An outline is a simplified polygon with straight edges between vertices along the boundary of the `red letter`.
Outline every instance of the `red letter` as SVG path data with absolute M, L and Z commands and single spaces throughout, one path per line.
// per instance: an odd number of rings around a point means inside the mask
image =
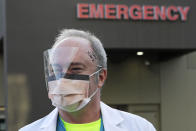
M 179 5 L 178 9 L 180 13 L 181 17 L 182 22 L 183 21 L 186 21 L 187 20 L 187 16 L 188 12 L 190 9 L 191 8 L 187 6 L 183 8 L 180 6 Z
M 123 15 L 123 19 L 128 19 L 128 7 L 125 5 L 117 5 L 117 18 L 120 19 L 121 19 L 122 14 Z
M 146 20 L 154 20 L 154 17 L 153 6 L 149 5 L 150 6 L 143 6 L 143 19 Z
M 131 18 L 131 19 L 136 20 L 141 20 L 142 19 L 141 6 L 137 5 L 132 5 L 134 6 L 131 6 L 129 10 L 129 14 Z
M 99 18 L 103 19 L 104 17 L 104 9 L 102 4 L 98 4 L 96 8 L 95 4 L 90 4 L 90 16 L 88 17 L 93 18 Z
M 159 18 L 162 20 L 166 20 L 166 10 L 165 6 L 161 6 L 161 10 L 158 6 L 154 6 L 154 13 L 155 11 L 154 18 L 155 20 L 159 20 Z
M 169 6 L 167 9 L 167 18 L 172 21 L 174 21 L 178 19 L 179 18 L 178 14 L 176 14 L 178 10 L 177 9 L 175 6 Z
M 89 5 L 87 4 L 81 4 L 83 3 L 79 4 L 81 3 L 77 4 L 77 18 L 89 18 L 88 14 L 89 12 L 89 8 L 88 10 Z
M 108 19 L 115 19 L 116 18 L 116 14 L 115 5 L 113 4 L 106 4 L 105 7 L 105 18 Z

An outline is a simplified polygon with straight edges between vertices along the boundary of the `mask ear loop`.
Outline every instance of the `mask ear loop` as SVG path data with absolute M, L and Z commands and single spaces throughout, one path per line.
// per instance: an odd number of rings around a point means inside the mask
M 98 87 L 90 97 L 89 95 L 89 99 L 90 99 L 97 93 L 98 89 Z
M 90 78 L 90 77 L 100 72 L 103 68 L 101 67 L 100 69 L 90 75 L 89 76 L 89 80 Z
M 102 67 L 97 71 L 95 72 L 90 75 L 89 74 L 89 79 L 90 81 L 90 77 L 100 72 L 103 68 Z M 90 99 L 97 93 L 98 89 L 98 88 L 93 92 L 94 93 L 90 95 L 92 96 L 89 96 L 89 100 Z

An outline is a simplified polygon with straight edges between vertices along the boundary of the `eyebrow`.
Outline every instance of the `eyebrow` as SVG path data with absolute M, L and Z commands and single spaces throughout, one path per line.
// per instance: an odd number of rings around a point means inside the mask
M 85 67 L 87 66 L 82 63 L 78 62 L 73 62 L 69 65 L 74 66 L 79 65 Z
M 84 68 L 88 67 L 82 63 L 78 62 L 73 62 L 69 64 L 71 65 L 69 66 L 82 66 Z M 61 65 L 59 64 L 52 64 L 52 67 L 61 67 Z

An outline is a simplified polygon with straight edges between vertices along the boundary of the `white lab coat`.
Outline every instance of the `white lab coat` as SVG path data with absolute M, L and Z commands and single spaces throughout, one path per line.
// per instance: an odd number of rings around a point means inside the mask
M 136 115 L 129 113 L 117 110 L 112 108 L 101 102 L 101 110 L 103 121 L 103 123 L 105 131 L 156 131 L 152 124 L 145 119 Z M 18 131 L 56 131 L 57 118 L 58 114 L 58 110 L 56 107 L 51 113 L 44 117 L 22 128 Z

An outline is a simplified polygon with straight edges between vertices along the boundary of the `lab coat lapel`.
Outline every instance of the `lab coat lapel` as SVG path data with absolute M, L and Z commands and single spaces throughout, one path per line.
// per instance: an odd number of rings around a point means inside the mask
M 58 109 L 56 108 L 48 115 L 47 115 L 42 124 L 40 128 L 42 131 L 56 131 L 56 127 L 58 114 Z
M 118 112 L 114 109 L 113 109 L 102 102 L 101 103 L 101 110 L 103 121 L 103 123 L 105 131 L 128 131 L 120 126 L 121 124 L 124 120 L 120 115 L 119 112 Z

